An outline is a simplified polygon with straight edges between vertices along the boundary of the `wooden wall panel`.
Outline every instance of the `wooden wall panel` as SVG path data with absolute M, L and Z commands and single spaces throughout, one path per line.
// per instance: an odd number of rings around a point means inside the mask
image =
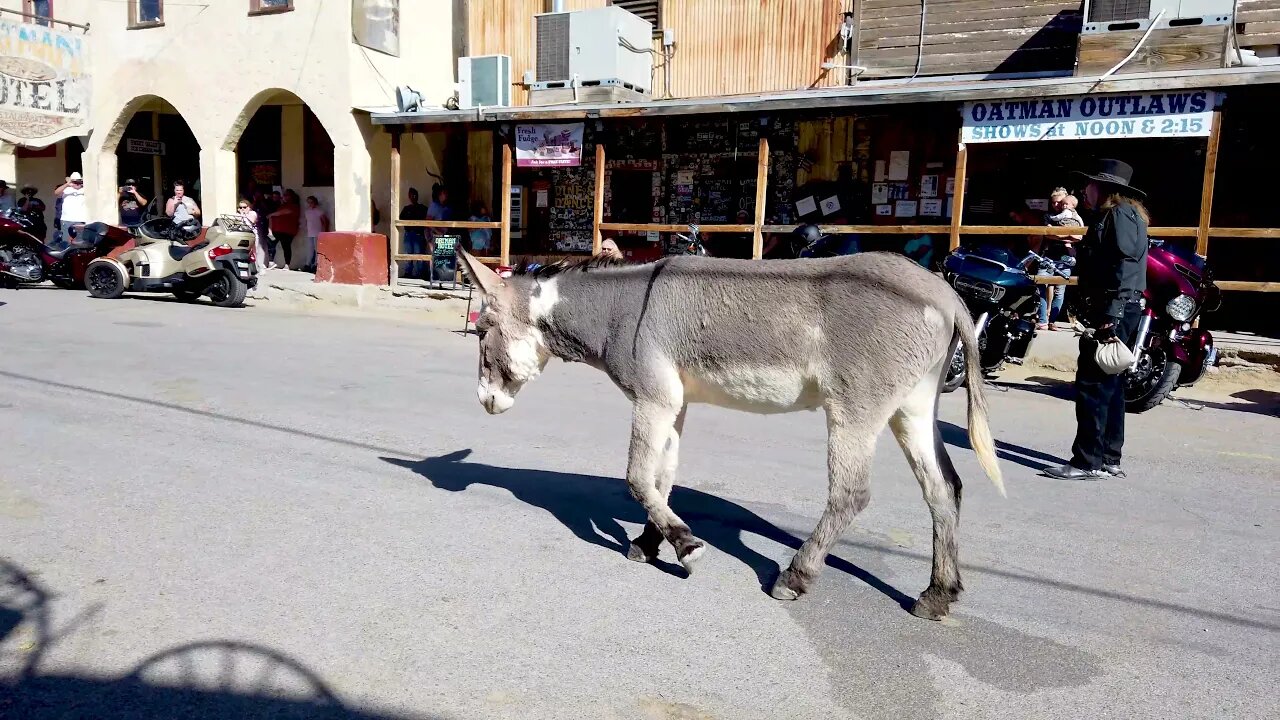
M 1236 19 L 1239 45 L 1243 48 L 1249 48 L 1280 44 L 1280 0 L 1240 0 L 1237 11 Z
M 931 0 L 926 15 L 922 58 L 920 46 L 921 3 L 917 0 L 864 0 L 860 4 L 858 55 L 857 64 L 869 67 L 865 77 L 893 77 L 914 75 L 920 57 L 920 75 L 1011 73 L 1034 71 L 1070 70 L 1074 63 L 1077 37 L 1081 26 L 1080 3 L 1067 0 Z
M 833 56 L 842 14 L 853 6 L 853 0 L 661 0 L 662 25 L 675 29 L 676 53 L 671 65 L 673 97 L 695 97 L 804 89 L 844 84 L 845 74 L 841 70 L 823 71 L 821 64 Z M 470 55 L 503 54 L 511 55 L 513 80 L 519 81 L 525 71 L 534 68 L 534 15 L 546 11 L 546 0 L 468 0 L 467 5 L 467 50 Z M 605 6 L 607 0 L 567 0 L 566 10 Z M 517 87 L 512 97 L 515 104 L 527 104 L 527 91 Z M 663 72 L 655 72 L 655 94 L 663 93 Z M 661 39 L 654 39 L 654 49 L 661 50 Z

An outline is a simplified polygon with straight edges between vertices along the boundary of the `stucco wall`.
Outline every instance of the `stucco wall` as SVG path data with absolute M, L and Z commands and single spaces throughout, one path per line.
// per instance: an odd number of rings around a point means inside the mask
M 351 40 L 351 4 L 348 0 L 320 2 L 298 0 L 292 12 L 250 17 L 248 0 L 164 4 L 164 27 L 128 30 L 128 3 L 93 0 L 56 0 L 56 17 L 90 25 L 90 51 L 94 70 L 91 109 L 94 124 L 83 162 L 94 215 L 114 218 L 116 175 L 115 147 L 134 109 L 153 98 L 162 98 L 183 116 L 200 145 L 201 186 L 206 217 L 235 210 L 236 177 L 235 144 L 244 125 L 273 89 L 289 91 L 306 103 L 324 126 L 334 144 L 335 188 L 301 187 L 301 123 L 285 122 L 284 181 L 303 195 L 321 195 L 337 230 L 369 229 L 369 196 L 386 175 L 375 175 L 368 142 L 378 136 L 357 118 L 352 108 L 393 106 L 395 85 L 410 84 L 436 103 L 442 103 L 453 90 L 451 0 L 408 0 L 401 3 L 399 58 L 358 47 Z M 21 0 L 0 0 L 0 7 L 21 8 Z

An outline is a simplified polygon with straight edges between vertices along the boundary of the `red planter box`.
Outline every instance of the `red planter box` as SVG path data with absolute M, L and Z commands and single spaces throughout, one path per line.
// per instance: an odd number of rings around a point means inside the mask
M 317 236 L 317 269 L 315 281 L 343 284 L 366 284 L 385 285 L 389 284 L 388 242 L 386 237 L 380 234 L 364 232 L 328 232 Z

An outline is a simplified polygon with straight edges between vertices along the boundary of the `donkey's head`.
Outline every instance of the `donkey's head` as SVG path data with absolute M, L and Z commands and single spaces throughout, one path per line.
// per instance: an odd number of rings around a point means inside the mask
M 551 357 L 542 333 L 535 325 L 530 312 L 530 296 L 535 284 L 526 278 L 503 278 L 464 250 L 458 252 L 464 268 L 482 296 L 482 304 L 476 324 L 479 341 L 479 375 L 477 392 L 480 402 L 490 414 L 500 414 L 513 406 L 515 396 L 522 387 L 538 375 Z

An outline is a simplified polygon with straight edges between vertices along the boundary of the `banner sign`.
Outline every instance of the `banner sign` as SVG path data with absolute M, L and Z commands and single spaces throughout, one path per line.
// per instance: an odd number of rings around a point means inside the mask
M 20 146 L 43 147 L 75 135 L 87 135 L 91 128 L 89 117 L 90 79 L 87 36 L 77 30 L 60 30 L 35 24 L 0 18 L 0 139 Z
M 583 123 L 563 124 L 516 125 L 516 166 L 521 167 L 575 167 L 581 165 L 584 127 Z
M 1209 136 L 1211 128 L 1212 114 L 1217 102 L 1217 93 L 1209 90 L 1122 95 L 1100 95 L 1039 99 L 969 102 L 963 106 L 963 136 L 966 143 L 1012 142 L 1043 140 L 1061 140 Z
M 393 56 L 399 57 L 399 0 L 352 0 L 352 18 L 353 38 L 357 44 Z

